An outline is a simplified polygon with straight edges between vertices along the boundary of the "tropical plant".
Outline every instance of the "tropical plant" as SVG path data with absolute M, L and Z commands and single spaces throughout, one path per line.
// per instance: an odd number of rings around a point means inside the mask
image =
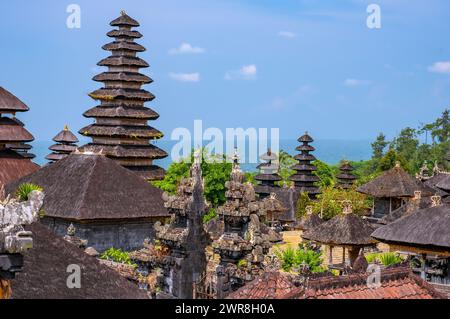
M 18 188 L 16 192 L 16 197 L 21 201 L 27 201 L 30 193 L 33 191 L 43 191 L 43 188 L 37 185 L 30 183 L 22 183 Z
M 379 260 L 385 267 L 401 263 L 403 262 L 403 260 L 400 256 L 396 254 L 391 252 L 386 252 L 388 253 L 383 253 L 379 255 Z
M 135 265 L 131 260 L 129 253 L 121 250 L 122 249 L 110 248 L 109 249 L 105 251 L 100 255 L 100 259 L 108 260 L 116 262 L 135 266 Z
M 322 257 L 321 252 L 311 249 L 304 245 L 300 245 L 297 249 L 293 249 L 290 245 L 284 249 L 279 249 L 275 250 L 275 254 L 281 262 L 281 267 L 284 271 L 288 272 L 293 271 L 297 271 L 303 266 L 307 266 L 310 271 L 314 273 L 318 273 L 326 271 L 322 264 Z
M 203 216 L 203 222 L 206 223 L 207 223 L 217 217 L 217 213 L 215 209 L 213 208 L 211 208 L 208 213 Z

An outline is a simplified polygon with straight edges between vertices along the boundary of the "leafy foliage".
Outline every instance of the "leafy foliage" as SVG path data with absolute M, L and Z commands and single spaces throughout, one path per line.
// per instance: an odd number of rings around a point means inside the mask
M 301 217 L 305 212 L 305 208 L 309 205 L 313 207 L 313 212 L 320 215 L 323 219 L 327 220 L 332 218 L 337 215 L 341 214 L 343 210 L 343 205 L 344 201 L 349 200 L 352 204 L 354 214 L 364 215 L 371 206 L 371 203 L 364 194 L 359 193 L 353 189 L 345 190 L 332 187 L 324 187 L 321 194 L 317 196 L 317 200 L 312 201 L 305 196 L 300 196 L 300 197 L 297 203 L 297 216 Z
M 209 156 L 204 149 L 203 152 L 203 158 L 201 166 L 205 183 L 205 197 L 210 204 L 215 207 L 219 206 L 225 202 L 225 183 L 229 178 L 231 172 L 232 164 L 226 161 L 225 155 Z M 176 193 L 177 186 L 182 177 L 188 177 L 191 164 L 193 160 L 193 155 L 191 155 L 190 161 L 185 159 L 179 162 L 173 162 L 169 167 L 166 173 L 165 178 L 161 181 L 155 181 L 151 183 L 157 187 L 172 194 Z
M 364 256 L 369 264 L 376 263 L 380 263 L 387 267 L 390 266 L 398 264 L 403 262 L 403 258 L 402 258 L 397 254 L 390 252 L 388 252 L 384 253 L 370 253 Z
M 43 188 L 37 185 L 30 183 L 22 183 L 18 188 L 15 195 L 21 201 L 27 201 L 30 193 L 33 191 L 43 191 Z
M 290 179 L 288 178 L 296 172 L 290 168 L 298 162 L 291 155 L 286 152 L 282 150 L 280 150 L 279 155 L 279 166 L 280 164 L 279 175 L 281 176 L 282 180 L 276 183 L 280 185 L 281 186 L 286 185 L 290 185 L 291 183 Z
M 217 217 L 217 213 L 215 209 L 213 208 L 211 209 L 210 209 L 208 213 L 203 216 L 203 222 L 206 223 L 207 223 Z
M 325 271 L 325 269 L 322 265 L 322 256 L 321 252 L 309 248 L 305 245 L 300 245 L 297 249 L 293 249 L 290 245 L 283 250 L 279 249 L 274 252 L 278 258 L 281 262 L 281 267 L 284 271 L 289 272 L 298 270 L 301 266 L 306 265 L 312 273 L 320 273 Z
M 110 248 L 100 255 L 100 259 L 108 260 L 116 262 L 130 265 L 134 265 L 130 258 L 129 253 L 123 251 L 119 249 L 114 248 Z

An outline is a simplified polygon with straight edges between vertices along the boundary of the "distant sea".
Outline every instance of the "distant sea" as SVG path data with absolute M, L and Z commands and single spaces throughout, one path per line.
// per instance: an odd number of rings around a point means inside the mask
M 323 139 L 321 140 L 316 140 L 312 145 L 317 149 L 313 153 L 317 158 L 329 164 L 337 164 L 343 159 L 355 161 L 367 160 L 371 158 L 371 141 L 367 140 L 339 140 Z M 31 152 L 37 156 L 33 161 L 40 165 L 47 163 L 46 157 L 50 152 L 48 147 L 55 143 L 54 142 L 48 141 L 36 141 L 32 143 L 33 147 Z M 280 149 L 283 150 L 292 155 L 297 153 L 294 149 L 300 144 L 294 139 L 286 139 L 284 140 L 280 140 Z M 170 154 L 172 147 L 178 142 L 174 141 L 157 141 L 156 144 L 158 147 L 163 149 Z M 156 161 L 155 164 L 167 168 L 172 161 L 169 154 L 169 157 L 165 159 Z M 242 164 L 242 169 L 246 171 L 255 171 L 257 164 Z M 83 145 L 88 140 L 80 142 L 79 145 Z

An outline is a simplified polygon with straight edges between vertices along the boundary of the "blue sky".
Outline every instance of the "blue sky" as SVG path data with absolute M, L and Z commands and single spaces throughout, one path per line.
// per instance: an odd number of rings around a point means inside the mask
M 344 0 L 340 1 L 284 0 L 196 0 L 58 1 L 44 0 L 34 1 L 0 1 L 2 14 L 0 33 L 2 39 L 0 85 L 14 93 L 30 106 L 31 112 L 19 116 L 38 140 L 50 140 L 66 123 L 75 131 L 92 122 L 81 114 L 97 104 L 86 95 L 101 85 L 90 79 L 103 70 L 95 64 L 109 54 L 100 47 L 111 40 L 105 36 L 110 29 L 109 22 L 118 16 L 121 8 L 141 23 L 139 30 L 145 36 L 138 41 L 148 49 L 140 56 L 152 65 L 143 71 L 154 79 L 154 83 L 145 87 L 158 97 L 147 105 L 162 115 L 152 125 L 164 132 L 167 139 L 176 127 L 192 128 L 194 119 L 202 119 L 204 127 L 280 128 L 281 138 L 296 138 L 306 130 L 319 139 L 373 139 L 380 130 L 392 137 L 402 128 L 433 120 L 449 105 L 450 97 L 450 28 L 449 18 L 450 2 L 446 0 L 400 0 L 382 1 Z M 366 8 L 371 3 L 380 4 L 382 28 L 375 30 L 366 27 Z M 81 29 L 66 28 L 67 6 L 76 2 L 81 8 Z

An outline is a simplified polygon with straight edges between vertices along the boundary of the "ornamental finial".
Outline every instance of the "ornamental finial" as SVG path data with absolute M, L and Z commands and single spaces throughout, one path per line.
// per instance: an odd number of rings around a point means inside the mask
M 121 10 L 120 12 L 121 16 L 127 15 L 126 14 L 125 10 Z
M 435 207 L 440 206 L 442 205 L 441 196 L 435 195 L 431 197 L 432 204 L 431 207 Z
M 352 202 L 349 200 L 344 200 L 343 203 L 343 214 L 347 215 L 352 213 L 353 212 L 352 207 Z

